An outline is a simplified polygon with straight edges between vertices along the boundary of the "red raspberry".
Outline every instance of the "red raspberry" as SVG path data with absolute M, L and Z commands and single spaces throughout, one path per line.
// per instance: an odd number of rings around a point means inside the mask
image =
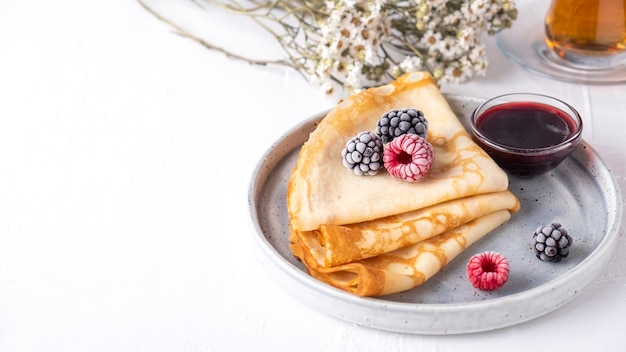
M 503 286 L 508 279 L 509 273 L 509 264 L 507 259 L 502 255 L 498 253 L 490 251 L 477 254 L 471 257 L 468 262 L 466 272 L 469 280 L 473 286 L 481 290 L 496 290 Z
M 404 134 L 394 139 L 385 147 L 383 157 L 384 166 L 393 177 L 399 178 L 411 182 L 421 181 L 426 175 L 432 166 L 434 159 L 434 153 L 432 145 L 422 137 L 414 134 Z

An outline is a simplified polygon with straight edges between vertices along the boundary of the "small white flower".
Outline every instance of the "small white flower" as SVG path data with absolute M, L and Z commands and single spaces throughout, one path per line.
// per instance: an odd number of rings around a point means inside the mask
M 488 0 L 472 0 L 468 3 L 470 3 L 470 7 L 475 14 L 479 16 L 485 13 L 489 10 L 489 7 Z
M 453 12 L 444 16 L 442 19 L 443 24 L 447 26 L 451 26 L 453 28 L 458 25 L 461 20 L 461 17 L 459 12 Z
M 475 73 L 479 75 L 484 76 L 488 65 L 487 55 L 486 57 L 485 49 L 483 45 L 477 45 L 471 49 L 467 55 L 467 60 L 469 65 L 471 65 Z
M 457 32 L 457 44 L 462 51 L 466 51 L 470 49 L 477 41 L 476 33 L 474 29 L 468 27 L 464 27 Z
M 328 1 L 325 1 L 326 10 L 329 11 L 331 11 L 335 9 L 336 5 L 336 1 L 330 0 L 326 0 Z
M 446 5 L 447 0 L 426 0 L 426 3 L 431 6 L 435 8 L 440 8 Z
M 332 95 L 341 90 L 342 86 L 336 82 L 332 80 L 326 80 L 319 84 L 323 92 L 328 95 Z
M 405 73 L 398 65 L 393 65 L 390 69 L 390 70 L 392 77 L 396 78 L 401 76 L 401 75 Z
M 350 8 L 354 7 L 357 3 L 359 1 L 355 0 L 342 0 L 344 4 L 345 7 L 350 7 Z
M 442 42 L 442 34 L 429 29 L 423 35 L 417 45 L 421 48 L 428 48 L 437 45 L 441 40 Z
M 408 56 L 399 64 L 399 68 L 404 72 L 413 72 L 418 71 L 423 69 L 422 60 L 420 57 L 416 56 Z
M 350 87 L 362 87 L 364 78 L 362 74 L 362 70 L 363 66 L 361 63 L 356 63 L 350 67 L 347 71 L 346 78 L 346 85 Z
M 462 54 L 462 50 L 456 43 L 455 38 L 451 37 L 445 37 L 442 41 L 438 42 L 436 46 L 432 48 L 440 54 L 442 58 L 446 61 L 454 60 L 460 55 Z
M 460 61 L 449 63 L 451 64 L 444 69 L 444 75 L 442 81 L 446 82 L 457 83 L 462 83 L 471 77 L 473 73 L 471 67 L 463 65 Z

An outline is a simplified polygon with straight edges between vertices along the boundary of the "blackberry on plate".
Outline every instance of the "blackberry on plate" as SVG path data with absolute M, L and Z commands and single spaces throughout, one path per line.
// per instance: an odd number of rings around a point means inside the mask
M 383 168 L 383 145 L 380 137 L 374 133 L 370 132 L 361 132 L 346 143 L 346 147 L 342 150 L 343 164 L 345 167 L 351 170 L 357 175 L 375 175 L 379 170 Z
M 533 237 L 534 242 L 533 247 L 538 258 L 543 261 L 558 262 L 562 259 L 568 256 L 570 247 L 573 242 L 572 239 L 564 228 L 558 223 L 553 223 L 550 225 L 540 227 L 534 232 Z
M 428 127 L 428 123 L 422 111 L 411 108 L 398 110 L 394 109 L 384 114 L 377 122 L 376 132 L 382 139 L 383 143 L 389 143 L 395 138 L 405 134 L 415 134 L 423 138 L 426 138 Z

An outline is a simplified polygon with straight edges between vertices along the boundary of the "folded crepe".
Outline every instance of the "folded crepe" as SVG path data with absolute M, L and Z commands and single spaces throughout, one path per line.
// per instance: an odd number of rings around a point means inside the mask
M 304 263 L 311 275 L 321 279 L 329 277 L 330 270 L 362 260 L 375 260 L 384 254 L 437 238 L 450 231 L 470 231 L 471 236 L 485 236 L 498 221 L 480 220 L 479 224 L 487 222 L 489 226 L 468 225 L 479 219 L 491 219 L 491 213 L 518 211 L 519 201 L 508 189 L 508 176 L 469 136 L 428 73 L 419 72 L 407 74 L 387 85 L 362 91 L 343 100 L 322 119 L 301 149 L 287 186 L 287 203 L 290 220 L 291 251 Z M 374 176 L 357 176 L 343 166 L 341 152 L 348 140 L 362 131 L 374 131 L 381 116 L 391 109 L 414 108 L 423 111 L 429 127 L 426 139 L 433 145 L 435 159 L 431 169 L 424 179 L 416 183 L 396 179 L 383 170 Z M 405 284 L 387 282 L 391 277 L 418 285 L 420 281 L 387 273 L 385 283 L 373 279 L 379 275 L 360 275 L 358 287 L 382 286 L 387 287 L 379 290 L 347 289 L 355 285 L 332 284 L 360 295 L 391 293 L 390 287 L 407 289 Z M 343 275 L 333 271 L 333 278 Z M 354 273 L 350 270 L 339 273 Z
M 500 210 L 480 217 L 434 237 L 400 249 L 374 257 L 330 268 L 316 268 L 314 264 L 310 265 L 311 258 L 306 251 L 301 251 L 301 242 L 292 244 L 299 256 L 308 268 L 310 274 L 317 279 L 328 284 L 359 296 L 379 296 L 408 290 L 420 285 L 440 271 L 447 264 L 471 245 L 509 219 L 511 215 L 508 210 Z
M 440 234 L 479 217 L 503 209 L 514 211 L 519 210 L 519 201 L 509 190 L 500 192 L 483 194 L 456 199 L 408 212 L 379 219 L 354 224 L 342 225 L 324 224 L 320 226 L 319 230 L 298 232 L 301 242 L 314 260 L 310 265 L 316 267 L 330 267 L 339 265 L 389 252 L 421 241 Z

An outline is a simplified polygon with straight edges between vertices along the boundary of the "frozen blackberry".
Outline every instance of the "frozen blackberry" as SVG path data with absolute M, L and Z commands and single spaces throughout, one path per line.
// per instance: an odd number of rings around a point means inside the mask
M 383 145 L 380 137 L 374 133 L 370 132 L 361 132 L 346 143 L 346 147 L 342 150 L 343 164 L 345 167 L 351 170 L 357 175 L 375 175 L 383 166 L 382 158 L 383 154 Z
M 384 114 L 377 123 L 376 132 L 382 139 L 383 143 L 389 143 L 395 138 L 405 134 L 415 134 L 423 138 L 426 138 L 428 127 L 428 123 L 422 111 L 411 108 L 398 110 L 394 109 Z
M 552 223 L 551 225 L 539 227 L 533 234 L 533 238 L 534 242 L 533 247 L 538 258 L 543 261 L 558 262 L 562 259 L 567 257 L 569 253 L 569 249 L 573 241 L 565 229 L 558 223 Z

